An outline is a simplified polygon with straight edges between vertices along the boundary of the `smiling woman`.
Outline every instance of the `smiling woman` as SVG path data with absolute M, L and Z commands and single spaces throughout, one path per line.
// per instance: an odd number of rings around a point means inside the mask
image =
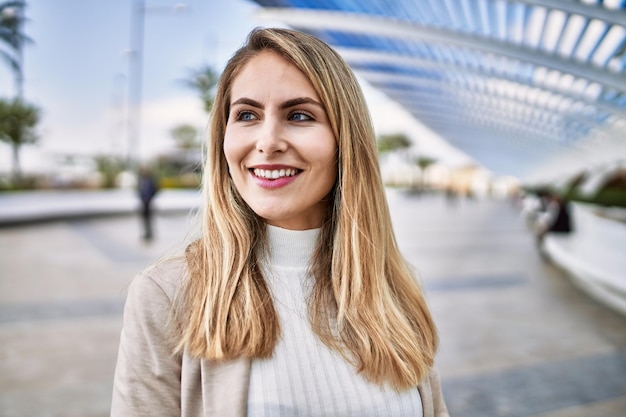
M 422 292 L 397 247 L 379 171 L 374 134 L 362 94 L 353 73 L 334 50 L 310 35 L 283 29 L 262 29 L 251 32 L 247 43 L 229 60 L 220 80 L 211 123 L 207 165 L 204 172 L 204 201 L 202 237 L 188 245 L 183 256 L 163 261 L 139 275 L 130 286 L 115 377 L 112 416 L 176 415 L 183 416 L 271 416 L 294 415 L 317 416 L 448 416 L 434 362 L 438 340 L 434 324 Z
M 243 68 L 233 83 L 231 93 L 232 102 L 224 139 L 224 150 L 230 173 L 236 188 L 247 205 L 268 224 L 289 229 L 305 230 L 321 227 L 328 202 L 327 197 L 337 179 L 336 142 L 327 115 L 313 86 L 303 73 L 275 52 L 263 51 L 249 61 Z

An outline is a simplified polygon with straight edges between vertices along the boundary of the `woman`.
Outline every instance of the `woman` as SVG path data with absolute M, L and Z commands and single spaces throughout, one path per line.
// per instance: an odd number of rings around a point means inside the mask
M 283 29 L 253 30 L 246 43 L 229 61 L 221 77 L 214 106 L 204 184 L 203 234 L 187 248 L 184 256 L 163 262 L 140 275 L 130 286 L 115 377 L 112 416 L 295 416 L 448 416 L 433 363 L 437 345 L 436 330 L 422 293 L 397 247 L 379 172 L 374 135 L 366 105 L 355 77 L 341 58 L 328 46 L 310 35 Z

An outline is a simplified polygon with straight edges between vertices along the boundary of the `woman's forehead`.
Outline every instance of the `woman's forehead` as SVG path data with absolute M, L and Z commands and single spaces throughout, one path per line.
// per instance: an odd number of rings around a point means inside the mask
M 232 103 L 244 97 L 262 101 L 273 100 L 287 100 L 298 96 L 309 97 L 319 102 L 319 97 L 313 85 L 306 75 L 293 64 L 283 57 L 273 51 L 262 51 L 247 61 L 233 79 L 230 90 L 229 102 Z

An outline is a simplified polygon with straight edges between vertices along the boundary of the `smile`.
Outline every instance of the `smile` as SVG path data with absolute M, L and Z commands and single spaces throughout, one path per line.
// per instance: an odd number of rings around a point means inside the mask
M 257 168 L 251 170 L 256 177 L 267 179 L 277 179 L 287 177 L 292 177 L 299 173 L 300 170 L 296 169 L 286 169 L 266 170 Z

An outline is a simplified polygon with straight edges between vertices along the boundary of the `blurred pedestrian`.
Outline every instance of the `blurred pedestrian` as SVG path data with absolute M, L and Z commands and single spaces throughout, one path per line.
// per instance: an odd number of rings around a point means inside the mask
M 360 86 L 348 66 L 329 46 L 310 35 L 283 29 L 253 30 L 247 42 L 229 61 L 219 82 L 211 124 L 203 187 L 204 196 L 202 236 L 188 245 L 181 256 L 162 261 L 137 277 L 129 288 L 114 384 L 111 416 L 267 416 L 290 415 L 323 416 L 448 416 L 434 362 L 438 341 L 437 332 L 422 291 L 397 246 L 379 170 L 375 137 Z
M 547 232 L 556 233 L 562 233 L 566 234 L 572 232 L 573 228 L 572 220 L 568 201 L 556 194 L 552 196 L 547 209 L 550 214 L 551 220 Z
M 143 239 L 150 242 L 153 238 L 152 209 L 153 200 L 159 189 L 157 180 L 152 170 L 149 166 L 141 166 L 138 173 L 138 179 L 137 188 L 141 204 L 141 214 L 143 230 Z
M 573 231 L 573 224 L 568 201 L 557 194 L 550 192 L 546 192 L 541 195 L 542 201 L 541 205 L 542 209 L 537 218 L 536 223 L 536 232 L 537 244 L 543 256 L 547 255 L 543 251 L 543 245 L 546 234 L 552 233 L 562 235 L 567 235 Z

